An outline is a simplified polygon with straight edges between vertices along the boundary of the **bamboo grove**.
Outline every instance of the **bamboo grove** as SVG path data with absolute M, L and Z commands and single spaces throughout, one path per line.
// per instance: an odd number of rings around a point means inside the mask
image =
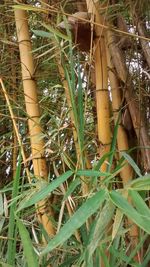
M 150 6 L 147 0 L 140 1 L 124 0 L 88 0 L 76 1 L 72 0 L 16 1 L 2 0 L 0 4 L 1 8 L 0 27 L 0 124 L 0 142 L 1 146 L 0 161 L 1 166 L 0 195 L 0 266 L 57 267 L 81 266 L 86 267 L 123 267 L 128 266 L 145 267 L 150 265 L 150 248 L 149 244 L 150 224 L 149 196 L 150 182 L 150 44 L 149 26 L 150 20 Z

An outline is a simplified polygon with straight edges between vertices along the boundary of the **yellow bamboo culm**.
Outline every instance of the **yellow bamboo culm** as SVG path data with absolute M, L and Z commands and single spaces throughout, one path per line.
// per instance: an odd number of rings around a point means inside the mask
M 120 109 L 122 104 L 121 94 L 118 80 L 116 76 L 114 71 L 114 67 L 110 57 L 110 53 L 108 49 L 107 50 L 107 55 L 108 69 L 110 84 L 111 88 L 112 100 L 112 107 L 114 119 L 114 122 L 117 123 Z M 125 130 L 121 123 L 121 116 L 120 118 L 117 136 L 117 144 L 119 152 L 123 151 L 127 151 L 129 149 L 128 138 Z M 126 162 L 126 164 L 122 169 L 120 173 L 120 175 L 122 179 L 124 185 L 126 185 L 129 180 L 132 180 L 133 174 L 133 170 L 130 164 Z M 109 47 L 109 41 L 107 38 L 107 43 Z
M 99 13 L 100 8 L 99 1 L 87 0 L 86 1 L 87 5 L 87 9 L 90 14 L 93 14 L 93 18 L 96 23 L 94 30 L 96 36 L 94 46 L 94 54 L 95 70 L 96 92 L 96 100 L 97 114 L 98 138 L 100 145 L 99 152 L 100 156 L 102 156 L 110 150 L 111 139 L 110 116 L 110 106 L 108 86 L 108 82 L 107 59 L 106 50 L 105 37 L 106 33 L 104 28 L 98 26 L 97 24 L 104 24 L 104 19 Z M 101 167 L 101 171 L 106 171 L 107 167 L 107 160 L 105 160 Z
M 112 107 L 114 118 L 114 122 L 117 123 L 118 118 L 120 109 L 122 104 L 121 93 L 117 76 L 115 74 L 113 62 L 112 63 L 110 52 L 108 48 L 109 48 L 109 43 L 113 42 L 112 41 L 111 36 L 108 31 L 107 34 L 107 52 L 108 70 L 110 83 L 112 96 Z M 120 152 L 123 151 L 128 151 L 129 149 L 128 139 L 127 134 L 125 130 L 121 124 L 121 118 L 120 118 L 117 136 L 117 143 L 119 154 L 119 158 L 120 156 Z M 125 165 L 122 169 L 120 173 L 120 176 L 122 180 L 123 184 L 125 187 L 127 183 L 133 179 L 133 174 L 134 176 L 133 170 L 131 166 L 127 161 Z M 138 233 L 138 229 L 137 225 L 133 224 L 131 220 L 128 220 L 127 224 L 131 226 L 129 234 L 130 238 L 132 241 L 132 249 L 134 249 L 138 243 L 138 238 L 139 234 Z M 135 260 L 139 261 L 139 255 L 135 255 Z M 129 200 L 128 198 L 129 202 L 131 202 L 130 198 Z
M 24 10 L 19 9 L 15 9 L 15 18 L 19 47 L 21 64 L 23 85 L 25 101 L 26 109 L 28 120 L 29 133 L 31 145 L 32 159 L 33 164 L 34 174 L 38 179 L 42 178 L 46 180 L 48 176 L 47 172 L 46 161 L 44 157 L 44 143 L 42 137 L 42 129 L 40 125 L 40 111 L 38 101 L 37 92 L 37 88 L 36 83 L 34 79 L 34 64 L 33 60 L 32 51 L 31 40 L 29 32 L 27 12 Z M 38 203 L 38 216 L 45 229 L 49 235 L 54 235 L 55 231 L 50 218 L 52 215 L 52 211 L 46 207 L 46 201 L 41 201 L 43 202 Z

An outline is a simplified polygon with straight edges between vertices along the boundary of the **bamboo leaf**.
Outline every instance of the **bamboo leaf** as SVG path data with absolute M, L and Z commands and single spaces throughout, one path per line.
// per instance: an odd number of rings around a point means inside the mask
M 97 171 L 95 170 L 78 170 L 76 173 L 77 175 L 82 176 L 93 177 L 97 176 L 98 177 L 105 176 L 106 177 L 110 175 L 110 173 Z
M 94 170 L 98 171 L 103 163 L 104 163 L 105 160 L 111 156 L 112 152 L 108 152 L 104 154 L 98 161 L 95 167 L 94 166 Z
M 120 114 L 119 112 L 117 121 L 115 125 L 112 141 L 111 144 L 110 152 L 111 152 L 109 159 L 109 164 L 107 166 L 107 170 L 109 173 L 112 167 L 113 159 L 115 152 L 116 144 L 117 140 L 117 136 L 119 124 L 121 115 L 121 112 Z
M 147 217 L 150 218 L 150 210 L 149 208 L 144 201 L 138 192 L 131 190 L 127 191 L 129 192 L 129 196 L 131 197 L 132 201 L 135 206 L 135 207 L 140 214 L 142 214 L 142 215 Z
M 100 212 L 99 216 L 97 220 L 93 234 L 93 237 L 90 236 L 91 241 L 87 246 L 87 250 L 89 258 L 90 258 L 98 246 L 100 241 L 103 239 L 104 235 L 105 232 L 108 225 L 111 220 L 114 213 L 115 206 L 109 201 L 107 201 L 103 208 Z
M 67 191 L 65 195 L 64 196 L 63 200 L 61 201 L 65 201 L 68 197 L 70 194 L 71 196 L 71 193 L 75 190 L 77 186 L 81 184 L 81 180 L 78 178 L 75 179 L 75 180 L 71 182 Z
M 47 186 L 47 184 L 39 191 L 33 194 L 30 198 L 30 199 L 27 200 L 22 203 L 18 209 L 18 211 L 19 211 L 24 208 L 28 207 L 36 203 L 45 198 L 54 190 L 58 187 L 70 177 L 73 173 L 74 172 L 70 170 L 68 171 L 49 184 Z
M 39 266 L 38 261 L 38 259 L 33 247 L 29 234 L 26 228 L 23 223 L 19 220 L 20 219 L 16 217 L 17 224 L 19 231 L 20 236 L 22 241 L 24 254 L 27 261 L 28 266 L 37 267 Z
M 113 203 L 128 217 L 136 224 L 145 231 L 150 234 L 150 217 L 148 218 L 144 216 L 135 210 L 128 202 L 119 192 L 113 191 L 111 192 L 110 193 L 110 197 Z
M 113 241 L 116 236 L 120 227 L 122 220 L 123 216 L 123 212 L 119 209 L 117 209 L 116 212 L 113 225 L 112 234 L 112 239 Z
M 42 12 L 47 13 L 47 9 L 46 11 L 45 9 L 40 7 L 36 7 L 32 5 L 26 5 L 28 4 L 23 5 L 19 4 L 20 5 L 13 5 L 13 8 L 16 9 L 24 10 L 31 11 L 36 11 L 41 13 Z
M 10 207 L 10 215 L 9 219 L 8 234 L 8 245 L 7 256 L 7 260 L 8 264 L 10 264 L 14 265 L 15 263 L 16 246 L 16 225 L 15 218 L 16 204 L 16 200 L 15 203 L 14 201 Z M 12 199 L 16 198 L 18 194 L 19 190 L 19 183 L 21 167 L 21 154 L 19 154 L 19 158 L 18 165 L 16 170 L 16 174 L 13 181 L 12 195 Z
M 43 255 L 51 251 L 66 241 L 78 228 L 82 226 L 91 215 L 96 212 L 96 211 L 102 204 L 105 199 L 106 192 L 105 190 L 101 190 L 95 194 L 90 198 L 86 200 L 86 201 L 75 213 L 67 222 L 61 229 L 59 233 L 48 243 L 47 247 L 43 250 L 42 255 Z
M 141 191 L 146 190 L 150 190 L 150 175 L 146 175 L 144 176 L 143 176 L 132 181 L 127 185 L 127 187 L 132 189 L 133 190 Z
M 141 172 L 139 168 L 135 162 L 131 157 L 130 155 L 125 152 L 121 152 L 121 154 L 127 161 L 132 167 L 134 169 L 138 176 L 142 176 Z
M 78 68 L 77 72 L 78 76 L 78 101 L 77 110 L 78 114 L 79 128 L 79 132 L 78 134 L 80 139 L 81 145 L 81 150 L 83 153 L 84 141 L 84 112 L 83 95 L 83 88 L 81 76 L 81 71 L 79 61 L 78 64 Z
M 109 263 L 108 256 L 107 258 L 106 251 L 106 247 L 105 247 L 101 245 L 100 250 L 101 260 L 102 258 L 105 267 L 111 267 Z
M 32 30 L 33 33 L 37 36 L 49 38 L 52 38 L 53 36 L 53 34 L 49 32 L 41 31 L 43 30 Z
M 5 217 L 0 216 L 0 234 L 4 226 L 5 221 Z
M 3 207 L 3 200 L 2 193 L 0 193 L 0 216 L 4 215 L 3 214 L 3 210 L 4 212 Z
M 68 41 L 70 41 L 71 38 L 69 36 L 62 33 L 57 29 L 56 29 L 51 26 L 44 23 L 41 23 L 41 25 L 55 35 L 59 37 Z

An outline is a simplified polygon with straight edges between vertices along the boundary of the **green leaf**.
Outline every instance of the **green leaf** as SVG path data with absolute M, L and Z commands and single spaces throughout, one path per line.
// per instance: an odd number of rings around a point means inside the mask
M 112 202 L 108 200 L 103 207 L 99 214 L 92 237 L 90 235 L 90 241 L 88 245 L 87 246 L 88 257 L 90 258 L 95 251 L 97 247 L 98 247 L 100 242 L 104 237 L 105 232 L 107 231 L 107 227 L 110 222 L 112 218 L 114 213 L 115 207 L 112 203 Z
M 24 254 L 28 265 L 28 267 L 37 267 L 39 266 L 38 262 L 38 258 L 35 252 L 31 241 L 30 236 L 26 228 L 23 223 L 19 220 L 20 219 L 16 217 L 17 224 L 19 231 L 19 232 L 22 242 Z
M 103 262 L 102 266 L 109 267 L 110 267 L 109 262 L 109 260 L 106 254 L 106 247 L 103 245 L 101 245 L 100 249 L 101 261 Z
M 77 175 L 82 176 L 93 177 L 98 176 L 96 177 L 106 176 L 106 177 L 110 175 L 110 173 L 97 171 L 95 170 L 78 170 L 76 173 Z
M 36 11 L 42 13 L 40 12 L 45 12 L 45 9 L 40 7 L 36 7 L 32 5 L 23 4 L 25 5 L 18 4 L 20 5 L 13 5 L 13 8 L 16 9 L 24 10 L 31 11 Z
M 42 255 L 47 253 L 51 251 L 66 241 L 78 228 L 82 226 L 91 215 L 96 212 L 96 211 L 102 204 L 105 199 L 106 191 L 103 189 L 95 194 L 90 198 L 86 200 L 86 201 L 65 224 L 60 230 L 60 232 L 48 243 L 47 247 L 43 250 Z
M 58 187 L 70 177 L 73 173 L 74 172 L 70 170 L 68 171 L 62 175 L 58 177 L 54 181 L 47 185 L 39 191 L 35 193 L 30 197 L 31 198 L 23 202 L 21 206 L 19 207 L 18 211 L 19 211 L 24 208 L 28 207 L 36 203 L 45 198 L 54 190 Z
M 110 193 L 110 197 L 112 201 L 118 208 L 122 210 L 124 214 L 128 217 L 136 224 L 145 231 L 150 234 L 150 217 L 148 218 L 137 212 L 129 203 L 119 192 L 113 191 L 111 192 Z
M 150 175 L 145 175 L 145 176 L 138 178 L 130 182 L 127 186 L 127 187 L 132 189 L 134 190 L 141 191 L 146 190 L 150 190 Z
M 110 172 L 112 167 L 114 155 L 115 153 L 116 144 L 117 140 L 118 129 L 121 116 L 121 113 L 119 112 L 117 121 L 115 125 L 113 136 L 111 144 L 110 152 L 111 152 L 109 159 L 109 164 L 107 166 L 107 171 Z
M 150 217 L 150 210 L 149 208 L 144 201 L 138 192 L 131 190 L 127 191 L 129 192 L 129 196 L 130 196 L 134 205 L 138 212 L 144 216 L 148 217 L 149 219 Z
M 119 209 L 117 209 L 116 212 L 113 225 L 112 234 L 112 239 L 113 241 L 116 236 L 119 230 L 123 217 L 123 212 Z
M 56 29 L 51 26 L 44 23 L 42 23 L 40 24 L 52 33 L 57 36 L 68 41 L 70 41 L 71 38 L 68 36 L 62 33 L 57 29 Z
M 75 180 L 71 182 L 67 191 L 65 195 L 64 196 L 62 201 L 64 201 L 69 197 L 67 196 L 71 195 L 71 193 L 75 190 L 78 185 L 80 185 L 81 181 L 79 178 L 76 178 Z
M 10 213 L 8 229 L 8 243 L 7 256 L 7 260 L 8 264 L 12 264 L 13 265 L 15 264 L 16 246 L 16 234 L 17 236 L 16 227 L 15 217 L 16 207 L 16 201 L 15 201 L 11 204 L 10 209 Z M 21 167 L 21 152 L 19 155 L 19 159 L 16 171 L 16 174 L 13 181 L 12 195 L 12 199 L 14 199 L 17 197 L 19 190 L 19 183 Z
M 121 152 L 121 154 L 127 161 L 132 167 L 137 174 L 138 176 L 142 176 L 141 171 L 135 162 L 131 157 L 130 155 L 125 152 Z
M 81 76 L 81 67 L 79 61 L 78 63 L 77 75 L 78 77 L 78 96 L 77 107 L 78 119 L 79 129 L 78 127 L 79 132 L 78 134 L 80 141 L 81 150 L 83 153 L 84 143 L 84 109 L 83 92 L 83 88 Z
M 52 38 L 53 36 L 53 34 L 49 32 L 41 31 L 43 30 L 32 30 L 33 33 L 37 36 L 49 38 Z
M 98 161 L 96 165 L 95 167 L 94 165 L 94 170 L 99 171 L 99 170 L 101 166 L 104 162 L 104 161 L 110 157 L 113 153 L 112 151 L 110 152 L 108 152 L 103 155 Z
M 4 211 L 3 203 L 3 199 L 1 191 L 0 194 L 0 216 L 2 216 Z
M 7 218 L 0 216 L 0 234 L 2 231 L 4 226 L 5 220 Z

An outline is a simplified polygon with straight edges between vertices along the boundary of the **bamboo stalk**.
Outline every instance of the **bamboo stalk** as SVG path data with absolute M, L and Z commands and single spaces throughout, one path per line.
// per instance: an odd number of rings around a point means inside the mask
M 119 81 L 115 71 L 114 61 L 118 64 L 120 69 L 119 72 L 124 80 L 124 82 L 126 81 L 128 74 L 127 76 L 126 65 L 124 59 L 124 57 L 121 58 L 119 53 L 115 53 L 115 60 L 113 61 L 114 57 L 114 53 L 112 56 L 112 46 L 116 48 L 115 40 L 115 36 L 109 31 L 107 31 L 107 52 L 108 66 L 109 78 L 111 87 L 112 99 L 112 107 L 114 116 L 114 120 L 116 124 L 119 114 L 120 110 L 122 106 L 122 101 L 121 92 L 119 84 Z M 121 118 L 120 118 L 117 137 L 117 143 L 119 152 L 124 150 L 128 150 L 129 148 L 128 138 L 126 132 L 121 123 Z M 133 223 L 129 218 L 127 221 L 127 225 L 131 227 L 129 233 L 129 237 L 131 241 L 131 246 L 134 250 L 138 243 L 139 239 L 139 234 L 137 225 L 133 224 Z M 121 171 L 120 174 L 121 177 L 123 182 L 123 186 L 125 186 L 129 181 L 133 179 L 133 175 L 134 175 L 132 167 L 126 161 L 126 164 Z M 139 253 L 137 253 L 134 258 L 138 263 L 140 261 L 140 257 Z M 131 204 L 131 200 L 129 197 L 128 199 Z M 122 61 L 122 64 L 119 64 L 120 60 Z
M 96 93 L 97 120 L 98 135 L 98 139 L 100 143 L 99 153 L 101 157 L 102 156 L 108 152 L 110 151 L 111 138 L 110 119 L 110 109 L 108 85 L 107 59 L 106 50 L 105 38 L 106 32 L 105 34 L 104 28 L 100 28 L 99 26 L 95 25 L 95 29 L 94 27 L 96 37 L 95 40 L 94 54 L 95 66 Z M 96 1 L 86 0 L 88 12 L 92 14 L 92 18 L 93 18 L 92 24 L 95 22 L 99 24 L 104 24 L 105 21 L 103 17 L 99 15 L 99 10 L 100 6 L 98 1 Z M 105 160 L 102 165 L 101 167 L 101 171 L 107 171 L 107 160 Z M 104 262 L 102 258 L 101 257 L 101 262 L 100 267 L 104 267 Z M 105 252 L 107 256 L 108 258 L 110 253 L 106 250 Z M 95 21 L 94 22 L 94 17 L 95 17 Z
M 114 71 L 114 67 L 110 57 L 110 53 L 108 49 L 107 50 L 108 68 L 110 84 L 111 85 L 112 101 L 112 106 L 114 118 L 115 123 L 117 123 L 120 110 L 122 103 L 121 94 L 118 80 L 116 76 Z M 125 130 L 121 124 L 121 118 L 120 118 L 117 136 L 117 144 L 119 152 L 123 151 L 127 151 L 129 149 L 128 138 L 126 133 Z M 133 179 L 133 170 L 131 166 L 126 161 L 126 164 L 122 169 L 120 173 L 123 183 L 124 186 L 130 181 Z M 129 220 L 128 221 L 128 226 L 132 224 L 129 234 L 131 240 L 132 245 L 132 249 L 134 249 L 138 243 L 138 235 L 139 237 L 138 231 L 138 227 Z M 139 261 L 139 255 L 136 255 L 135 259 Z M 131 203 L 130 199 L 129 200 Z
M 94 53 L 96 86 L 96 98 L 97 116 L 97 120 L 98 126 L 97 124 L 98 132 L 98 138 L 100 145 L 99 152 L 100 156 L 102 156 L 110 150 L 111 137 L 110 120 L 110 105 L 109 101 L 108 80 L 107 63 L 107 59 L 105 43 L 105 31 L 96 25 L 95 28 L 95 36 L 96 34 L 95 43 L 95 49 Z M 87 6 L 87 11 L 95 16 L 95 22 L 97 23 L 104 24 L 104 19 L 101 15 L 100 17 L 98 10 L 99 10 L 99 4 L 97 1 L 94 5 L 94 2 L 90 0 L 86 0 Z M 105 160 L 101 167 L 101 171 L 106 171 L 107 167 L 107 160 Z
M 143 115 L 142 114 L 139 109 L 139 104 L 137 100 L 137 98 L 134 92 L 132 89 L 134 85 L 132 84 L 130 75 L 128 73 L 125 61 L 124 56 L 119 48 L 116 44 L 116 39 L 114 33 L 110 31 L 107 32 L 108 40 L 108 45 L 113 63 L 117 72 L 119 79 L 126 85 L 126 89 L 124 95 L 127 102 L 132 120 L 133 125 L 137 138 L 139 141 L 140 146 L 142 147 L 141 152 L 143 160 L 143 164 L 146 172 L 150 170 L 150 150 L 146 148 L 150 146 L 150 142 L 147 130 L 145 126 L 144 119 Z
M 115 124 L 116 124 L 118 120 L 119 114 L 121 108 L 122 102 L 121 94 L 118 80 L 115 73 L 113 64 L 111 60 L 110 55 L 108 48 L 107 49 L 107 53 L 108 69 L 110 84 L 111 88 L 112 100 L 112 107 L 114 119 Z M 125 130 L 121 123 L 121 116 L 120 118 L 118 130 L 117 139 L 117 143 L 119 152 L 122 151 L 128 151 L 129 149 L 128 138 Z M 133 170 L 130 164 L 126 162 L 126 164 L 121 171 L 121 173 L 120 174 L 124 185 L 125 185 L 132 179 L 133 175 Z
M 28 21 L 27 12 L 24 10 L 19 9 L 15 9 L 15 17 L 17 33 L 20 55 L 22 73 L 22 77 L 24 92 L 26 108 L 27 113 L 28 117 L 28 123 L 30 140 L 31 144 L 32 158 L 34 173 L 35 176 L 40 179 L 42 178 L 47 180 L 47 172 L 46 161 L 44 155 L 44 143 L 42 137 L 42 129 L 40 123 L 40 113 L 37 95 L 37 88 L 36 83 L 34 77 L 34 64 L 32 54 L 31 39 L 29 33 Z M 53 216 L 52 210 L 47 207 L 46 200 L 39 202 L 37 206 L 37 211 L 38 217 L 45 229 L 49 235 L 54 235 L 55 231 L 51 221 L 50 222 L 50 217 Z

